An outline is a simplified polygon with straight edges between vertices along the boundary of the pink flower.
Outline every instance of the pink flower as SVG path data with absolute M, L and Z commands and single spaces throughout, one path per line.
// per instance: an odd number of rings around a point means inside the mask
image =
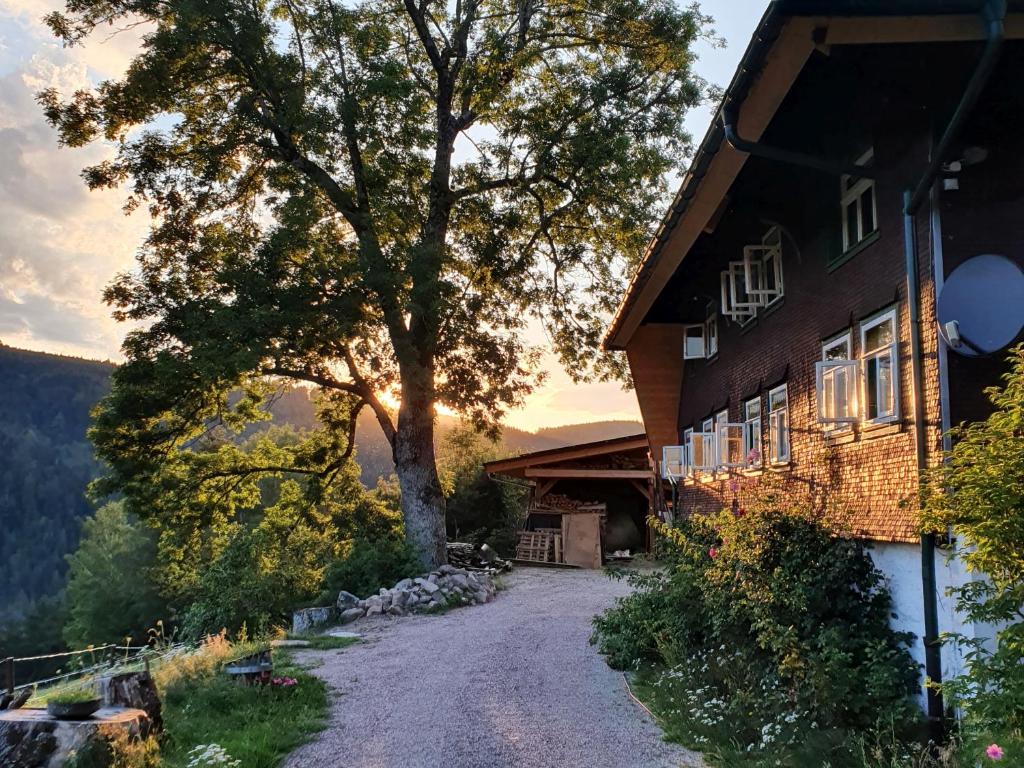
M 1003 749 L 994 743 L 985 748 L 987 757 L 994 761 L 1002 760 L 1004 753 Z
M 712 546 L 709 550 L 708 555 L 713 559 L 717 557 L 718 553 L 718 551 L 716 547 Z

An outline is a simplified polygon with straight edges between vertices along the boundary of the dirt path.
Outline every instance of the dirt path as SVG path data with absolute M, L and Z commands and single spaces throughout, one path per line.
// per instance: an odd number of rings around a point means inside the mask
M 365 642 L 338 652 L 306 653 L 306 661 L 321 665 L 315 670 L 334 690 L 330 725 L 317 739 L 291 755 L 287 767 L 402 768 L 662 768 L 701 765 L 695 755 L 661 740 L 660 731 L 628 696 L 620 673 L 610 670 L 588 642 L 591 618 L 628 588 L 596 571 L 570 571 L 530 568 L 505 577 L 507 588 L 490 604 L 457 609 L 442 615 L 393 619 L 372 627 L 353 627 L 367 633 Z

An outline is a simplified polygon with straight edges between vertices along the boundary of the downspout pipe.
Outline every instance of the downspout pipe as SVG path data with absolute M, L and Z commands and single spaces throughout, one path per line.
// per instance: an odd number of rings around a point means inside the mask
M 921 344 L 920 289 L 915 215 L 929 194 L 945 157 L 977 102 L 994 69 L 1004 40 L 1005 0 L 986 0 L 981 12 L 986 30 L 986 43 L 984 51 L 940 140 L 933 150 L 927 168 L 915 187 L 904 192 L 904 240 L 908 290 L 907 299 L 910 322 L 911 357 L 914 400 L 914 427 L 917 463 L 920 478 L 927 467 L 923 372 Z M 935 683 L 942 682 L 941 645 L 939 636 L 934 534 L 922 534 L 921 539 L 921 567 L 924 604 L 924 628 L 925 670 L 929 679 Z M 944 715 L 943 699 L 940 691 L 930 687 L 927 691 L 929 720 L 937 734 L 941 734 Z

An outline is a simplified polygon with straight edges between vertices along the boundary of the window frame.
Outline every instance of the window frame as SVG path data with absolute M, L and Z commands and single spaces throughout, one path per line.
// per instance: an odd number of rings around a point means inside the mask
M 683 360 L 705 359 L 707 356 L 707 324 L 706 323 L 692 323 L 683 325 Z M 694 329 L 700 330 L 700 354 L 691 354 L 688 343 L 690 340 L 689 332 Z M 695 342 L 697 337 L 694 337 Z
M 686 467 L 686 477 L 692 477 L 694 473 L 693 462 L 693 438 L 694 430 L 691 426 L 683 430 L 682 442 L 685 452 L 684 458 Z
M 759 301 L 759 308 L 766 309 L 774 305 L 784 297 L 784 282 L 782 266 L 782 230 L 777 225 L 771 227 L 765 234 L 760 245 L 749 245 L 744 247 L 744 263 L 746 291 L 748 295 L 756 297 Z M 769 261 L 776 286 L 773 290 L 763 286 L 769 271 Z M 749 287 L 755 284 L 760 287 Z
M 716 452 L 713 433 L 714 423 L 713 417 L 701 421 L 701 432 L 693 432 L 691 436 L 691 446 L 695 445 L 695 441 L 699 439 L 702 443 L 701 454 L 708 454 L 713 463 L 696 464 L 696 451 L 691 448 L 691 465 L 694 476 L 712 474 L 715 470 L 715 464 Z
M 791 433 L 789 414 L 788 391 L 788 382 L 769 389 L 768 396 L 769 442 L 769 463 L 773 466 L 780 466 L 790 463 L 792 456 Z M 779 413 L 785 417 L 785 455 L 777 454 L 778 443 L 775 438 L 778 428 L 776 421 L 780 420 Z M 780 391 L 785 394 L 786 406 L 779 408 L 773 408 L 773 397 Z
M 862 421 L 871 425 L 889 424 L 900 420 L 899 327 L 898 307 L 893 306 L 864 319 L 859 323 L 860 353 L 860 367 L 861 393 L 863 405 Z M 892 412 L 882 416 L 871 417 L 869 411 L 871 401 L 868 396 L 870 362 L 885 356 L 890 357 Z M 883 346 L 869 350 L 867 346 L 866 336 L 869 331 L 887 322 L 892 323 L 892 340 Z M 878 403 L 880 392 L 876 382 L 875 398 Z
M 842 251 L 844 255 L 858 246 L 878 231 L 877 202 L 877 192 L 874 179 L 862 177 L 850 183 L 854 177 L 850 174 L 843 174 L 840 178 L 840 212 L 842 223 Z M 870 231 L 863 231 L 864 221 L 862 206 L 863 195 L 871 189 L 871 212 L 873 227 Z M 854 240 L 849 231 L 849 222 L 848 209 L 852 206 L 856 207 L 857 236 Z M 854 165 L 867 167 L 874 158 L 874 149 L 870 148 L 855 161 Z
M 667 445 L 662 447 L 662 477 L 674 483 L 685 478 L 687 471 L 685 446 L 675 445 L 669 446 Z M 669 456 L 670 453 L 675 453 L 678 457 L 678 461 L 673 463 L 679 467 L 679 472 L 673 474 L 669 473 L 668 468 L 670 463 Z
M 704 333 L 705 345 L 705 359 L 711 360 L 718 354 L 719 348 L 719 342 L 718 313 L 713 302 L 708 303 L 706 318 L 704 324 L 705 329 Z
M 860 420 L 860 410 L 858 394 L 860 389 L 859 360 L 854 356 L 853 333 L 851 328 L 822 342 L 822 359 L 816 363 L 816 413 L 818 423 L 823 424 L 826 432 L 832 434 L 848 430 Z M 847 411 L 845 417 L 838 414 L 834 383 L 832 389 L 832 416 L 825 413 L 828 402 L 826 386 L 829 378 L 834 379 L 836 373 L 841 370 L 846 372 Z M 829 352 L 844 345 L 847 349 L 844 357 L 828 358 Z
M 763 411 L 761 394 L 755 397 L 747 399 L 743 404 L 743 422 L 745 426 L 745 436 L 744 453 L 748 467 L 762 466 L 764 462 L 763 437 L 762 430 L 762 415 Z M 749 407 L 756 403 L 757 411 L 756 417 L 751 417 Z M 751 455 L 756 449 L 757 457 L 755 461 L 750 460 Z

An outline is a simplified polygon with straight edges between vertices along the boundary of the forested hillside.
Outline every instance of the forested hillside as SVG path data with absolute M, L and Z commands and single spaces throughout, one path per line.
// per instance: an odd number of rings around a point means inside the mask
M 0 623 L 27 610 L 35 599 L 61 590 L 67 568 L 63 557 L 78 544 L 80 521 L 92 510 L 84 495 L 85 486 L 98 470 L 85 436 L 91 408 L 107 391 L 113 364 L 19 350 L 0 345 L 0 380 L 4 384 L 0 402 L 0 540 Z
M 99 471 L 86 436 L 91 407 L 106 393 L 114 364 L 15 349 L 0 344 L 0 374 L 5 394 L 0 400 L 0 454 L 6 459 L 0 466 L 0 596 L 0 625 L 27 612 L 39 598 L 55 594 L 63 588 L 66 571 L 65 556 L 77 547 L 81 522 L 93 510 L 85 497 L 86 484 Z M 546 428 L 535 434 L 512 428 L 504 429 L 502 449 L 515 454 L 641 432 L 641 425 L 627 420 Z M 390 448 L 373 416 L 365 410 L 357 427 L 357 455 L 362 483 L 370 488 L 393 471 Z M 315 408 L 305 388 L 284 390 L 271 404 L 272 423 L 310 429 L 316 422 Z M 437 432 L 438 443 L 458 425 L 457 418 L 441 415 Z

